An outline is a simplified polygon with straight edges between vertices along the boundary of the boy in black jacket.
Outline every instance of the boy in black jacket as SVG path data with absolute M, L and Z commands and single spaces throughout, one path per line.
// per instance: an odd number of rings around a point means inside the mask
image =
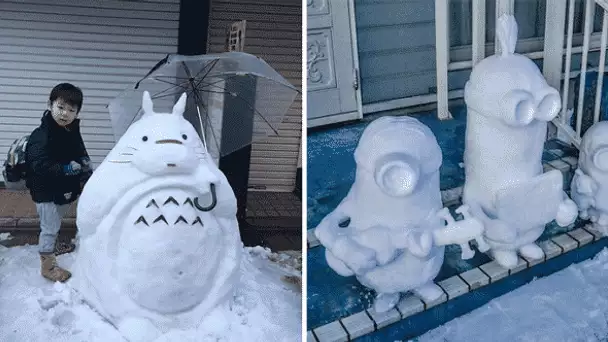
M 41 275 L 49 280 L 64 282 L 71 277 L 71 273 L 56 265 L 55 246 L 62 219 L 71 205 L 78 197 L 84 184 L 92 172 L 89 166 L 90 161 L 80 131 L 78 115 L 82 106 L 83 95 L 80 89 L 69 83 L 63 83 L 56 86 L 51 92 L 48 104 L 48 109 L 43 114 L 40 126 L 33 131 L 27 143 L 25 153 L 27 178 L 26 183 L 32 198 L 35 203 L 40 220 L 41 232 L 39 238 L 39 250 L 41 261 Z

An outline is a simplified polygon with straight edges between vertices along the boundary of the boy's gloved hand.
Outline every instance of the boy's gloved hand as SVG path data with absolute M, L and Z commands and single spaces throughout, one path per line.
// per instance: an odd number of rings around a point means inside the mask
M 90 158 L 88 157 L 83 157 L 80 159 L 80 163 L 82 166 L 82 171 L 80 177 L 80 188 L 81 192 L 83 191 L 84 187 L 88 181 L 88 179 L 92 176 L 93 170 L 91 166 Z
M 82 166 L 82 172 L 85 173 L 92 173 L 92 170 L 89 157 L 81 157 L 79 161 Z
M 75 161 L 71 161 L 70 164 L 64 165 L 63 170 L 65 175 L 69 176 L 73 176 L 78 175 L 82 172 L 82 167 L 79 163 Z

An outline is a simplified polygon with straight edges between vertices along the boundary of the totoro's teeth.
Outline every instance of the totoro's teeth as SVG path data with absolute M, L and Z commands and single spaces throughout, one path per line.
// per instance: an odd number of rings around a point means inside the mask
M 191 199 L 189 198 L 187 198 L 183 204 L 186 205 L 184 204 L 189 204 L 190 206 L 194 208 L 194 205 Z
M 154 223 L 156 223 L 162 220 L 163 221 L 168 225 L 168 223 L 164 216 L 162 215 L 158 216 L 153 222 Z
M 187 224 L 188 223 L 184 217 L 180 215 L 177 219 L 174 224 L 178 224 L 181 221 Z
M 173 203 L 178 206 L 179 206 L 179 204 L 177 200 L 175 200 L 175 198 L 171 196 L 169 196 L 165 202 L 164 201 L 163 205 L 167 205 L 169 203 Z
M 153 199 L 148 203 L 149 204 L 145 207 L 148 208 L 151 206 L 155 206 L 156 208 L 160 208 L 159 207 L 155 200 Z
M 133 224 L 136 225 L 139 223 L 143 223 L 147 226 L 149 226 L 147 222 L 143 216 L 141 216 L 136 220 L 137 221 Z
M 198 223 L 202 226 L 200 227 L 204 227 L 204 226 L 200 218 L 200 217 L 197 216 L 195 220 L 193 221 L 192 225 L 194 225 Z

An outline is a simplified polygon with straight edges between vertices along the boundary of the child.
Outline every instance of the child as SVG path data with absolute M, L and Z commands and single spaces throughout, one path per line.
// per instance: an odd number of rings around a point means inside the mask
M 69 83 L 63 83 L 58 85 L 51 91 L 48 103 L 48 109 L 43 114 L 40 126 L 35 129 L 30 136 L 25 150 L 26 170 L 26 184 L 35 203 L 40 220 L 41 232 L 39 238 L 39 250 L 41 262 L 41 275 L 49 280 L 64 282 L 71 278 L 71 273 L 56 264 L 55 247 L 62 220 L 70 206 L 80 195 L 82 187 L 92 172 L 89 166 L 90 161 L 80 131 L 78 115 L 82 107 L 83 95 L 80 89 Z

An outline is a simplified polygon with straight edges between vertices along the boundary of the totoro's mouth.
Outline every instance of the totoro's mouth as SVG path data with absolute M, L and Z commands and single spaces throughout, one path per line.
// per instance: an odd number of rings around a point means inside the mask
M 200 216 L 191 214 L 190 216 L 185 213 L 191 213 L 194 208 L 194 200 L 190 197 L 186 197 L 183 202 L 176 200 L 174 196 L 169 196 L 163 202 L 159 201 L 155 198 L 150 199 L 145 209 L 152 208 L 160 209 L 158 215 L 154 214 L 150 215 L 146 215 L 143 213 L 135 220 L 134 225 L 142 225 L 149 226 L 157 223 L 174 226 L 179 224 L 192 225 L 190 226 L 200 225 L 200 227 L 205 227 Z M 174 222 L 171 223 L 172 218 L 168 219 L 169 216 L 164 214 L 161 209 L 167 205 L 172 206 L 180 212 L 184 212 L 184 215 L 180 214 L 176 217 Z M 160 206 L 158 202 L 162 203 Z M 186 210 L 179 210 L 184 209 Z
M 141 198 L 134 203 L 130 212 L 128 221 L 134 226 L 140 228 L 166 228 L 173 227 L 182 229 L 198 229 L 205 228 L 206 224 L 205 220 L 209 220 L 210 214 L 209 212 L 202 211 L 197 208 L 197 200 L 206 203 L 212 201 L 206 196 L 201 198 L 192 192 L 182 188 L 176 187 L 170 187 L 159 190 Z
M 165 314 L 183 312 L 199 304 L 207 295 L 205 288 L 212 281 L 214 272 L 221 249 L 224 230 L 212 212 L 199 211 L 196 207 L 195 200 L 198 196 L 193 188 L 176 185 L 170 185 L 139 197 L 133 202 L 125 221 L 123 232 L 118 241 L 119 281 L 131 298 L 139 305 L 146 309 Z M 210 196 L 203 196 L 199 198 L 201 202 L 208 203 Z

